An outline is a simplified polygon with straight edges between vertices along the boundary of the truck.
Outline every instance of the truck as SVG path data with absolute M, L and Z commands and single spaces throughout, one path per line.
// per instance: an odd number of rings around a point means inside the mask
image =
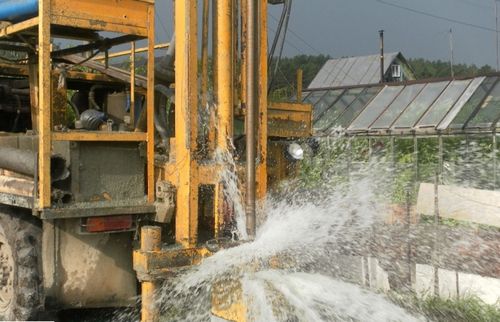
M 40 0 L 0 1 L 0 319 L 15 320 L 35 319 L 44 311 L 78 308 L 122 307 L 136 305 L 137 296 L 143 294 L 142 321 L 156 321 L 158 312 L 148 307 L 145 297 L 161 273 L 198 262 L 192 259 L 210 255 L 205 243 L 234 236 L 237 204 L 228 192 L 227 169 L 238 177 L 238 196 L 243 197 L 249 236 L 255 234 L 255 210 L 263 206 L 268 189 L 294 172 L 298 158 L 288 152 L 290 146 L 311 135 L 311 106 L 298 103 L 275 103 L 267 101 L 267 0 L 175 1 L 172 12 L 175 22 L 175 33 L 164 56 L 155 57 L 155 17 L 155 0 Z M 149 237 L 140 233 L 152 228 L 162 229 L 160 244 L 149 250 L 139 242 Z M 127 69 L 111 65 L 113 51 L 126 47 Z M 151 255 L 158 255 L 154 267 Z

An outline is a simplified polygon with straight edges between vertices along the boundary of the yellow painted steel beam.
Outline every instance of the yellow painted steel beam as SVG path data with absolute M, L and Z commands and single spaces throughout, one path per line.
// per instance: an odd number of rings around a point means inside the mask
M 155 41 L 155 19 L 154 6 L 148 6 L 147 10 L 148 22 L 147 28 L 148 30 L 148 47 L 147 82 L 147 196 L 148 202 L 153 203 L 155 200 L 155 184 L 154 163 L 155 153 L 154 148 L 155 140 L 154 117 L 155 89 L 154 91 L 155 81 L 155 69 L 154 65 L 155 61 L 154 47 Z
M 89 142 L 96 141 L 105 141 L 128 142 L 133 142 L 148 141 L 147 133 L 139 132 L 117 132 L 95 131 L 76 131 L 72 132 L 52 132 L 52 140 L 57 141 L 85 141 Z
M 159 308 L 155 296 L 158 282 L 151 280 L 144 280 L 141 284 L 141 293 L 142 297 L 141 306 L 141 322 L 154 322 L 159 321 Z M 141 252 L 159 252 L 161 249 L 161 227 L 145 226 L 141 230 Z M 144 261 L 134 253 L 134 268 L 139 265 L 143 264 Z
M 233 74 L 234 70 L 233 61 L 233 19 L 232 0 L 217 0 L 217 7 L 217 85 L 217 119 L 218 123 L 217 130 L 217 148 L 227 152 L 233 137 L 233 128 L 234 90 Z
M 119 5 L 114 1 L 90 0 L 52 0 L 53 4 L 52 9 L 52 19 L 55 24 L 66 26 L 95 30 L 110 31 L 147 37 L 148 35 L 148 8 L 153 7 L 154 4 L 150 2 L 137 0 L 120 0 Z
M 143 47 L 129 50 L 120 51 L 115 53 L 111 53 L 108 55 L 108 59 L 110 59 L 125 56 L 130 55 L 134 52 L 136 53 L 140 53 L 147 52 L 149 48 L 148 45 L 147 47 Z M 155 51 L 156 50 L 161 49 L 166 49 L 169 47 L 169 43 L 161 43 L 163 44 L 158 44 L 154 46 Z M 102 61 L 106 59 L 105 55 L 101 55 L 96 57 L 92 60 L 95 60 Z
M 201 76 L 201 106 L 203 109 L 207 108 L 208 96 L 207 98 L 208 92 L 208 42 L 209 20 L 209 0 L 203 0 L 203 5 L 202 28 L 202 38 Z
M 135 104 L 136 100 L 135 85 L 136 73 L 135 68 L 135 55 L 137 51 L 136 50 L 136 44 L 135 42 L 131 42 L 130 59 L 130 109 L 129 113 L 130 117 L 130 126 L 131 128 L 135 128 Z
M 51 178 L 50 174 L 51 162 L 51 86 L 52 82 L 51 75 L 51 36 L 50 32 L 51 20 L 51 0 L 39 0 L 39 31 L 38 46 L 39 50 L 38 55 L 39 79 L 39 115 L 38 120 L 39 142 L 39 159 L 38 163 L 39 179 L 39 201 L 38 206 L 41 208 L 49 208 L 51 205 Z
M 186 247 L 193 247 L 197 244 L 198 216 L 198 184 L 197 163 L 195 157 L 197 145 L 197 132 L 198 86 L 197 77 L 198 73 L 197 44 L 197 0 L 186 0 L 184 1 L 175 1 L 176 54 L 175 63 L 175 77 L 176 81 L 175 94 L 175 125 L 176 135 L 175 154 L 177 169 L 179 176 L 177 185 L 176 241 Z
M 259 123 L 258 146 L 258 153 L 257 153 L 259 160 L 256 171 L 257 189 L 256 196 L 257 200 L 264 202 L 267 192 L 267 155 L 268 133 L 267 129 L 268 123 L 268 97 L 267 99 L 268 75 L 267 71 L 268 69 L 267 54 L 268 48 L 267 41 L 267 32 L 268 28 L 267 19 L 267 7 L 268 5 L 267 0 L 260 0 L 260 26 L 259 31 L 260 51 L 259 75 L 260 79 L 259 84 Z
M 215 7 L 216 45 L 215 69 L 216 113 L 216 148 L 225 152 L 231 153 L 233 135 L 234 103 L 234 69 L 233 34 L 234 30 L 233 25 L 233 0 L 218 0 Z M 220 228 L 223 224 L 224 200 L 223 183 L 215 183 L 214 204 L 214 230 L 216 238 L 220 237 L 219 234 Z
M 0 29 L 0 38 L 7 37 L 16 33 L 35 27 L 39 25 L 39 17 L 35 17 L 15 24 L 10 25 Z

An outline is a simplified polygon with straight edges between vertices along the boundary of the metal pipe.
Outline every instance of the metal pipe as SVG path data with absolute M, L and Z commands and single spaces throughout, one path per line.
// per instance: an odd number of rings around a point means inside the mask
M 0 168 L 29 176 L 34 177 L 36 153 L 32 151 L 6 147 L 0 147 Z M 61 155 L 52 155 L 51 160 L 50 174 L 53 182 L 65 179 L 68 175 L 68 171 L 66 167 L 66 161 Z
M 141 321 L 146 322 L 159 321 L 159 308 L 155 300 L 155 295 L 157 287 L 157 282 L 150 280 L 146 280 L 141 283 L 142 291 L 141 289 L 142 298 Z M 141 251 L 146 252 L 157 252 L 161 250 L 161 228 L 154 226 L 145 226 L 141 228 Z
M 247 51 L 248 55 L 247 74 L 247 100 L 246 123 L 246 220 L 247 232 L 250 238 L 255 238 L 256 230 L 256 132 L 257 128 L 256 117 L 256 113 L 258 110 L 258 79 L 257 79 L 259 63 L 259 40 L 258 33 L 259 9 L 258 0 L 248 0 L 247 3 Z
M 380 30 L 379 32 L 380 38 L 380 79 L 380 83 L 384 83 L 385 81 L 385 75 L 384 56 L 384 30 Z
M 217 3 L 217 91 L 217 116 L 218 124 L 217 147 L 223 151 L 229 151 L 230 143 L 233 137 L 233 114 L 234 104 L 233 59 L 233 45 L 232 36 L 233 38 L 232 0 L 219 0 Z
M 207 98 L 208 92 L 208 50 L 209 18 L 209 13 L 210 9 L 209 0 L 203 0 L 202 32 L 201 65 L 201 105 L 202 109 L 207 109 L 208 96 Z
M 176 37 L 174 32 L 170 41 L 170 44 L 166 53 L 159 61 L 155 66 L 155 84 L 162 84 L 167 86 L 174 82 L 175 78 L 174 68 L 175 56 L 175 50 L 176 46 L 175 41 Z

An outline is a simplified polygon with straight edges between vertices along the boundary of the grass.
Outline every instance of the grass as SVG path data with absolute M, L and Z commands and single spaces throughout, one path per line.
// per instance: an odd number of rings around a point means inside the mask
M 467 296 L 460 298 L 443 298 L 436 296 L 428 296 L 421 299 L 415 295 L 404 295 L 393 293 L 389 297 L 399 305 L 411 311 L 422 315 L 432 321 L 447 322 L 493 322 L 500 321 L 500 306 L 487 304 L 475 296 Z

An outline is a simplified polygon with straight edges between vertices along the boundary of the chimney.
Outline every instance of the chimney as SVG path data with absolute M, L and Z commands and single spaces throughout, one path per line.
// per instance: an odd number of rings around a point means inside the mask
M 384 58 L 384 30 L 380 30 L 379 32 L 380 38 L 380 83 L 384 83 L 385 81 L 385 77 Z

